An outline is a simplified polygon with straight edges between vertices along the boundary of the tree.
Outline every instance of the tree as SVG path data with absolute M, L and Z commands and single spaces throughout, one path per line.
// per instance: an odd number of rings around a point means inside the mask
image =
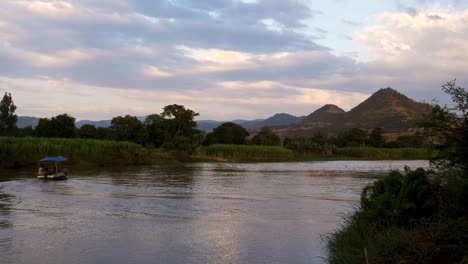
M 86 124 L 85 124 L 78 129 L 78 136 L 81 138 L 97 138 L 97 130 L 95 126 L 94 125 Z
M 168 124 L 159 114 L 152 114 L 147 116 L 144 122 L 144 125 L 147 131 L 148 135 L 148 140 L 153 146 L 157 147 L 161 147 L 163 143 L 167 140 L 169 140 L 170 135 L 167 133 L 168 127 L 167 128 Z
M 262 145 L 277 146 L 281 145 L 281 140 L 279 136 L 273 132 L 270 128 L 266 127 L 263 127 L 260 132 L 251 139 L 250 143 L 254 145 Z
M 13 131 L 17 129 L 17 115 L 15 115 L 16 107 L 12 99 L 11 93 L 8 93 L 6 91 L 0 103 L 0 135 L 3 134 L 9 134 L 13 132 Z
M 201 131 L 197 129 L 197 124 L 194 119 L 199 114 L 189 109 L 187 109 L 182 105 L 173 104 L 164 107 L 163 112 L 156 117 L 156 121 L 164 132 L 163 133 L 164 142 L 162 145 L 163 148 L 169 150 L 173 150 L 193 152 L 204 137 Z
M 381 147 L 383 146 L 385 142 L 383 137 L 382 134 L 382 128 L 374 128 L 369 136 L 369 144 L 373 147 Z
M 114 117 L 111 121 L 111 125 L 109 128 L 112 133 L 115 140 L 122 141 L 127 141 L 142 144 L 146 143 L 147 136 L 146 131 L 141 121 L 139 121 L 137 117 L 128 115 L 121 117 L 123 116 Z
M 447 160 L 450 166 L 460 167 L 464 170 L 464 174 L 468 179 L 468 96 L 468 92 L 463 88 L 456 86 L 456 80 L 448 82 L 442 86 L 442 90 L 452 96 L 452 99 L 455 105 L 452 109 L 446 106 L 442 107 L 438 105 L 434 106 L 430 115 L 426 120 L 423 125 L 427 134 L 433 139 L 434 146 L 439 152 L 439 156 L 434 162 L 444 166 Z
M 70 116 L 67 114 L 61 114 L 63 115 L 58 115 L 49 119 L 50 118 L 40 118 L 37 127 L 36 125 L 35 135 L 41 137 L 51 137 L 66 138 L 70 138 L 75 137 L 75 118 Z
M 217 144 L 235 144 L 239 145 L 241 144 L 245 144 L 246 137 L 249 136 L 248 131 L 243 127 L 237 124 L 231 122 L 227 122 L 222 124 L 214 129 L 213 132 L 207 134 L 203 143 L 204 145 Z
M 367 134 L 364 130 L 357 128 L 353 128 L 350 130 L 346 131 L 339 134 L 336 140 L 336 145 L 339 147 L 356 147 L 365 145 L 365 144 L 367 140 Z

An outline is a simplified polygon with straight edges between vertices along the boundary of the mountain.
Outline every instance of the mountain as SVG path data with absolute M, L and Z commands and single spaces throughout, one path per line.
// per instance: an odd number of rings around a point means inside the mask
M 39 120 L 40 119 L 36 117 L 24 116 L 18 116 L 17 125 L 18 128 L 23 128 L 28 126 L 35 127 L 37 126 Z
M 93 125 L 96 127 L 109 127 L 111 124 L 111 120 L 101 120 L 97 121 L 85 120 L 82 120 L 75 122 L 75 126 L 78 128 L 82 127 L 84 125 Z
M 301 125 L 281 130 L 282 135 L 291 137 L 296 136 L 312 135 L 313 131 L 322 130 L 343 130 L 353 128 L 371 129 L 378 127 L 384 128 L 388 132 L 395 132 L 404 130 L 414 126 L 418 120 L 420 120 L 431 111 L 431 106 L 427 104 L 417 102 L 391 88 L 385 88 L 379 90 L 373 94 L 367 99 L 352 109 L 348 112 L 334 105 L 326 105 L 312 113 L 304 119 Z
M 197 120 L 197 125 L 198 129 L 199 129 L 206 132 L 210 132 L 215 128 L 222 124 L 223 122 L 211 120 L 199 120 L 198 122 Z
M 393 89 L 389 88 L 381 89 L 375 93 L 366 100 L 348 112 L 346 115 L 345 126 L 368 128 L 378 127 L 391 128 L 407 128 L 422 118 L 431 111 L 431 105 L 417 102 L 413 100 Z
M 267 126 L 275 128 L 277 132 L 283 136 L 299 136 L 304 137 L 309 136 L 318 129 L 342 130 L 356 127 L 366 129 L 371 129 L 377 127 L 381 127 L 388 131 L 397 131 L 406 129 L 413 126 L 420 119 L 431 111 L 431 106 L 427 104 L 417 102 L 398 92 L 390 88 L 380 89 L 363 102 L 348 112 L 335 105 L 329 104 L 324 106 L 305 117 L 301 116 L 299 117 L 284 113 L 280 113 L 266 119 L 246 120 L 236 120 L 230 121 L 240 125 L 247 129 L 252 130 Z M 209 133 L 215 128 L 227 121 L 199 120 L 197 123 L 199 129 Z M 24 116 L 18 116 L 18 127 L 36 126 L 40 118 Z M 89 121 L 91 120 L 82 120 L 75 123 L 78 128 L 85 124 L 89 124 L 98 127 L 109 127 L 112 120 Z M 145 117 L 138 117 L 139 121 L 144 121 Z
M 262 127 L 273 127 L 288 126 L 300 124 L 304 118 L 304 116 L 298 117 L 289 114 L 283 113 L 278 113 L 280 114 L 275 114 L 275 115 L 262 121 L 257 124 L 257 128 Z
M 331 104 L 328 104 L 318 109 L 303 119 L 302 123 L 304 124 L 319 123 L 328 123 L 335 122 L 341 118 L 345 112 L 344 110 L 335 105 Z

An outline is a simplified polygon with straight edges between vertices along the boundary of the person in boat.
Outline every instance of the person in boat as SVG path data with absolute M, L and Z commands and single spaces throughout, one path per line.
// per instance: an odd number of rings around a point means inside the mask
M 41 164 L 38 171 L 38 175 L 43 176 L 45 176 L 45 170 L 44 165 Z

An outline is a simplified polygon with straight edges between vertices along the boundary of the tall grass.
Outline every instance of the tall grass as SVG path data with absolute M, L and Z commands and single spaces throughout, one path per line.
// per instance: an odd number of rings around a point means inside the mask
M 433 154 L 430 150 L 422 148 L 406 148 L 388 149 L 384 148 L 362 147 L 346 147 L 342 148 L 338 148 L 334 150 L 334 155 L 339 156 L 355 158 L 362 159 L 374 159 L 378 160 L 385 159 L 429 159 Z
M 70 139 L 48 138 L 24 138 L 0 137 L 0 167 L 4 167 L 21 166 L 34 164 L 40 159 L 47 156 L 53 156 L 62 155 L 68 158 L 70 162 L 74 163 L 84 161 L 99 164 L 117 163 L 122 164 L 136 164 L 147 163 L 150 158 L 150 152 L 143 147 L 137 144 L 126 142 L 86 139 Z
M 212 157 L 219 159 L 237 161 L 269 161 L 288 160 L 293 158 L 293 151 L 281 147 L 273 146 L 235 145 L 215 144 L 200 149 L 198 155 Z

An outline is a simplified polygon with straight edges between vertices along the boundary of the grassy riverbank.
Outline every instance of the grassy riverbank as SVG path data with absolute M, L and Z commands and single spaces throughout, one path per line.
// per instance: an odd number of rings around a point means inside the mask
M 319 153 L 297 153 L 291 150 L 282 147 L 264 146 L 240 145 L 213 145 L 200 148 L 195 156 L 202 159 L 212 159 L 220 161 L 247 161 L 303 161 L 326 160 L 412 160 L 422 160 L 431 158 L 435 153 L 427 149 L 417 148 L 405 148 L 393 149 L 365 147 L 353 147 L 337 148 L 326 155 Z
M 217 144 L 204 147 L 200 148 L 195 156 L 202 158 L 204 157 L 214 159 L 220 161 L 288 161 L 293 160 L 294 154 L 291 150 L 285 148 L 274 146 L 265 146 L 243 145 L 230 145 Z
M 69 159 L 68 163 L 88 163 L 100 165 L 113 164 L 129 165 L 144 164 L 151 164 L 161 162 L 196 162 L 200 161 L 209 162 L 269 162 L 292 161 L 335 160 L 370 160 L 427 159 L 431 157 L 431 153 L 425 149 L 410 148 L 394 149 L 359 147 L 337 148 L 326 155 L 319 153 L 298 153 L 286 148 L 275 146 L 229 145 L 212 145 L 198 148 L 195 154 L 191 155 L 178 152 L 165 152 L 161 149 L 147 148 L 134 143 L 103 140 L 83 139 L 39 138 L 26 138 L 0 137 L 0 168 L 31 166 L 37 164 L 38 160 L 46 156 L 64 155 Z
M 83 139 L 38 138 L 24 138 L 0 137 L 0 167 L 13 167 L 30 166 L 36 164 L 38 160 L 44 157 L 62 155 L 67 157 L 70 163 L 88 162 L 95 164 L 147 164 L 152 162 L 152 157 L 155 153 L 137 144 L 126 142 L 121 142 L 101 140 Z

